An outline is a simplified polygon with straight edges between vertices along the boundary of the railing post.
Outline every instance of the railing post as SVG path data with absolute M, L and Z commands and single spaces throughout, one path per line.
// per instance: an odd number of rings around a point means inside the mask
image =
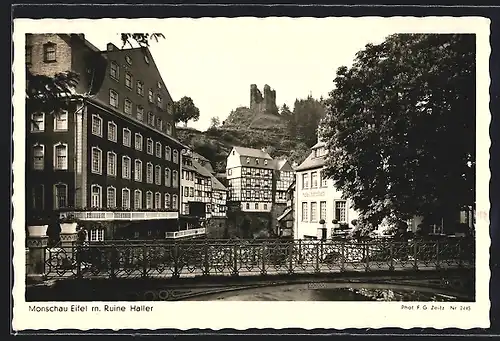
M 204 247 L 204 266 L 203 275 L 208 277 L 210 269 L 209 266 L 209 249 L 208 240 L 205 240 Z
M 413 240 L 413 253 L 414 261 L 413 268 L 414 270 L 418 270 L 418 241 Z
M 345 271 L 345 265 L 346 261 L 345 252 L 345 240 L 341 240 L 343 241 L 340 241 L 341 249 L 341 260 L 340 271 L 343 272 Z
M 440 250 L 440 246 L 439 239 L 437 239 L 436 242 L 436 269 L 439 270 L 440 268 L 440 256 L 439 258 Z
M 363 243 L 364 243 L 365 257 L 365 270 L 366 272 L 370 271 L 369 256 L 369 246 L 370 246 L 369 242 L 365 240 Z
M 319 254 L 319 244 L 316 243 L 315 246 L 315 257 L 316 259 L 315 272 L 319 272 L 320 271 Z
M 262 275 L 266 275 L 267 274 L 266 267 L 266 259 L 265 261 L 266 255 L 266 242 L 264 241 L 261 246 L 262 254 L 262 261 L 261 265 L 262 265 L 261 273 Z
M 463 267 L 462 256 L 462 241 L 460 240 L 458 240 L 458 248 L 457 252 L 458 260 L 458 266 L 459 268 Z
M 389 269 L 390 271 L 394 271 L 395 270 L 394 263 L 394 243 L 391 239 L 390 244 L 390 262 Z
M 143 244 L 142 249 L 143 265 L 142 272 L 142 276 L 143 278 L 147 277 L 147 248 L 146 244 Z
M 63 250 L 66 256 L 67 261 L 68 261 L 72 264 L 75 257 L 74 246 L 75 242 L 77 241 L 78 237 L 77 233 L 76 232 L 74 233 L 60 233 L 60 237 L 61 247 Z
M 48 241 L 48 235 L 41 235 L 39 236 L 29 236 L 27 239 L 27 245 L 29 249 L 28 254 L 28 259 L 26 260 L 30 266 L 27 276 L 38 279 L 42 278 L 46 276 L 46 256 Z
M 238 246 L 237 242 L 235 242 L 232 249 L 233 251 L 233 267 L 232 274 L 233 276 L 237 276 L 239 275 L 238 262 Z
M 298 245 L 299 243 L 298 248 L 298 263 L 301 264 L 302 264 L 302 240 L 300 239 L 299 238 Z
M 293 260 L 294 252 L 294 241 L 293 241 L 289 242 L 288 250 L 289 252 L 289 266 L 288 273 L 291 274 L 294 272 L 294 258 Z
M 115 270 L 116 260 L 118 259 L 117 254 L 117 248 L 114 246 L 113 245 L 111 249 L 110 260 L 110 277 L 114 279 L 116 276 Z
M 324 254 L 324 241 L 325 240 L 321 239 L 320 244 L 320 264 L 322 263 Z
M 77 278 L 81 278 L 82 276 L 81 267 L 82 263 L 83 249 L 83 245 L 79 242 L 77 242 L 75 247 L 76 265 L 76 276 Z
M 173 278 L 178 278 L 180 277 L 179 268 L 179 247 L 177 242 L 174 242 L 173 251 L 174 265 Z

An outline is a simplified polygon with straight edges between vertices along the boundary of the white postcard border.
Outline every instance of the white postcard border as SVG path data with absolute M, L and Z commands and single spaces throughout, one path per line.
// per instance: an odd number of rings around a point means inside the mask
M 489 95 L 490 19 L 478 17 L 417 17 L 305 18 L 206 18 L 196 19 L 182 18 L 160 19 L 14 19 L 14 61 L 13 65 L 14 81 L 14 156 L 13 167 L 14 181 L 13 204 L 14 256 L 13 260 L 15 272 L 13 295 L 13 330 L 40 329 L 52 330 L 72 328 L 81 330 L 96 329 L 155 329 L 172 328 L 182 330 L 204 328 L 216 330 L 227 328 L 241 330 L 251 328 L 331 328 L 335 329 L 399 327 L 406 329 L 416 327 L 451 328 L 489 328 L 489 282 L 490 278 L 489 259 L 490 238 L 489 233 L 489 183 L 490 179 L 489 158 L 490 137 L 488 133 L 490 120 Z M 478 218 L 476 222 L 477 251 L 476 260 L 476 302 L 464 304 L 439 303 L 446 311 L 417 310 L 402 311 L 400 302 L 222 302 L 218 301 L 192 302 L 109 302 L 110 305 L 124 305 L 128 310 L 131 305 L 143 304 L 152 307 L 152 312 L 100 313 L 90 311 L 92 306 L 104 307 L 105 302 L 86 303 L 58 302 L 30 303 L 25 301 L 24 193 L 24 171 L 25 160 L 24 115 L 25 87 L 24 51 L 25 33 L 81 33 L 111 29 L 117 32 L 161 32 L 163 20 L 232 21 L 239 25 L 257 24 L 262 20 L 274 20 L 277 25 L 284 20 L 293 20 L 303 25 L 315 20 L 358 20 L 360 29 L 366 29 L 378 25 L 393 25 L 395 33 L 475 33 L 477 38 L 477 119 L 477 170 L 476 189 Z M 70 307 L 73 303 L 88 307 L 88 313 L 72 313 L 54 312 L 50 313 L 30 312 L 29 306 L 45 306 Z M 468 311 L 459 309 L 461 305 L 471 307 Z M 414 306 L 423 306 L 426 302 L 415 302 Z

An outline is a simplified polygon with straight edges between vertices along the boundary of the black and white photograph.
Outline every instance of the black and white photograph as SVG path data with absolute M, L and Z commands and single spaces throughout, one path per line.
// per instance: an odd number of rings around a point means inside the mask
M 314 326 L 314 303 L 346 306 L 344 322 L 325 319 L 317 327 L 359 326 L 365 313 L 372 319 L 361 327 L 382 326 L 488 327 L 489 236 L 488 158 L 489 93 L 489 20 L 482 18 L 187 18 L 98 20 L 20 20 L 15 22 L 14 169 L 14 238 L 16 278 L 14 295 L 18 318 L 28 325 L 56 324 L 56 315 L 84 323 L 85 316 L 106 326 L 122 319 L 149 329 L 156 320 L 159 327 L 197 326 L 220 315 L 255 311 L 262 319 L 301 313 Z M 292 327 L 300 316 L 277 324 Z M 166 313 L 174 320 L 160 322 Z M 204 315 L 205 322 L 191 318 Z

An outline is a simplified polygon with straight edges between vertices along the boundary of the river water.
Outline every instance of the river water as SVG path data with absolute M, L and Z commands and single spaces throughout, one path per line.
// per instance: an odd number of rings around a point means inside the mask
M 190 299 L 201 301 L 213 300 L 230 301 L 389 301 L 449 302 L 464 301 L 453 294 L 447 293 L 442 293 L 434 289 L 408 288 L 384 288 L 380 286 L 371 286 L 369 285 L 353 287 L 337 287 L 319 288 L 301 284 L 302 285 L 293 285 L 253 288 L 207 295 Z

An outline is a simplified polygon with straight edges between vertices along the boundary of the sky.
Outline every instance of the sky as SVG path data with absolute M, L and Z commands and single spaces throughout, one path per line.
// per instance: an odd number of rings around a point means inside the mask
M 190 122 L 188 126 L 201 130 L 208 129 L 211 117 L 219 117 L 221 123 L 232 110 L 240 106 L 249 106 L 250 84 L 256 84 L 261 91 L 266 83 L 276 91 L 276 100 L 278 107 L 285 103 L 292 109 L 295 100 L 311 95 L 316 98 L 327 97 L 333 86 L 336 70 L 343 65 L 350 66 L 357 53 L 368 43 L 380 44 L 388 35 L 396 33 L 394 25 L 362 25 L 354 18 L 315 19 L 259 18 L 219 18 L 187 19 L 164 19 L 151 30 L 150 25 L 143 31 L 163 33 L 165 38 L 151 44 L 150 49 L 162 77 L 173 99 L 178 100 L 184 96 L 190 96 L 200 111 L 200 119 L 196 122 Z M 114 31 L 111 25 L 110 30 L 84 31 L 86 39 L 100 49 L 104 49 L 109 41 L 121 48 L 120 31 Z

